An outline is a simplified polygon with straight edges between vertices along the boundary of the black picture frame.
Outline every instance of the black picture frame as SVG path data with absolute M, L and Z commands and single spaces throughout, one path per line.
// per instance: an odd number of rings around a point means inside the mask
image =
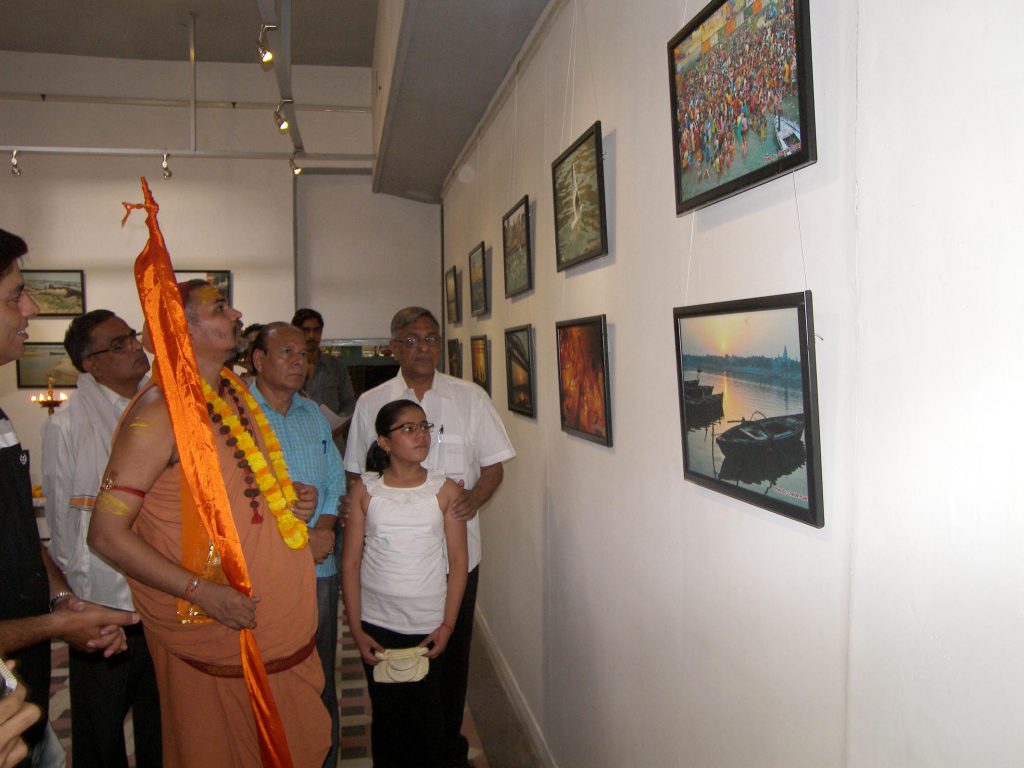
M 608 253 L 607 217 L 605 195 L 601 122 L 598 120 L 552 163 L 552 175 L 557 272 Z
M 490 294 L 487 270 L 485 243 L 482 241 L 471 250 L 468 257 L 468 264 L 470 287 L 471 316 L 486 315 L 490 307 Z
M 685 480 L 818 528 L 824 525 L 812 301 L 811 291 L 681 307 L 673 309 L 684 470 Z
M 535 361 L 532 324 L 505 329 L 505 349 L 507 392 L 507 404 L 509 410 L 531 417 L 536 417 L 536 402 Z
M 77 381 L 80 373 L 74 366 L 62 343 L 40 342 L 25 342 L 25 352 L 16 362 L 17 389 L 48 389 L 48 379 L 52 376 L 54 380 L 54 389 L 77 388 Z
M 558 360 L 559 406 L 562 431 L 608 446 L 612 446 L 612 419 L 610 393 L 610 378 L 606 315 L 594 316 L 556 322 L 556 344 Z
M 457 339 L 449 339 L 447 342 L 447 360 L 448 374 L 456 378 L 462 378 L 462 342 Z
M 533 289 L 533 259 L 530 230 L 529 196 L 525 195 L 502 217 L 502 236 L 505 297 L 510 298 Z
M 46 270 L 26 269 L 21 271 L 25 284 L 25 289 L 39 307 L 38 317 L 77 317 L 86 312 L 85 275 L 83 270 Z
M 471 336 L 470 343 L 471 368 L 472 380 L 484 389 L 490 396 L 491 387 L 490 342 L 486 335 Z
M 456 324 L 461 322 L 461 306 L 458 275 L 456 267 L 454 265 L 445 271 L 445 289 L 446 309 L 447 319 L 449 324 Z
M 230 270 L 202 270 L 184 269 L 174 271 L 175 279 L 178 283 L 196 279 L 204 280 L 209 283 L 225 297 L 229 305 L 233 306 L 233 291 L 232 274 Z
M 674 179 L 677 215 L 709 205 L 817 161 L 808 0 L 713 0 L 668 42 L 669 83 L 671 104 Z M 712 119 L 722 122 L 716 135 L 709 135 L 707 126 Z

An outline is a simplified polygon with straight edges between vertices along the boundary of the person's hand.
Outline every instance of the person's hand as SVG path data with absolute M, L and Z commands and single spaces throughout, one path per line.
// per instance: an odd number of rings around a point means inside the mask
M 74 596 L 58 603 L 53 612 L 61 624 L 58 636 L 77 649 L 85 652 L 102 651 L 105 658 L 127 649 L 127 641 L 122 627 L 139 622 L 139 614 L 117 610 L 79 599 Z
M 374 651 L 384 651 L 385 649 L 373 638 L 361 629 L 350 628 L 353 640 L 356 644 L 363 661 L 371 666 L 375 666 L 381 661 L 374 655 Z
M 40 718 L 41 710 L 36 705 L 25 702 L 26 688 L 20 683 L 16 690 L 5 696 L 0 702 L 0 768 L 14 768 L 28 755 L 28 749 L 24 741 L 20 738 L 22 733 Z
M 333 552 L 335 541 L 335 534 L 332 529 L 320 528 L 313 528 L 309 530 L 309 546 L 314 559 L 315 563 L 320 564 Z
M 449 509 L 454 519 L 467 522 L 476 516 L 480 505 L 476 501 L 472 491 L 465 490 L 464 485 L 464 481 L 460 480 L 458 484 L 462 492 L 457 499 L 453 501 Z
M 351 509 L 351 503 L 349 495 L 341 495 L 338 499 L 337 511 L 338 523 L 343 529 L 344 527 Z
M 303 522 L 307 522 L 312 518 L 317 506 L 318 492 L 316 486 L 299 482 L 293 482 L 293 486 L 298 498 L 291 506 L 291 512 L 299 519 Z
M 428 647 L 427 657 L 432 659 L 438 657 L 445 649 L 453 633 L 451 629 L 445 624 L 441 624 L 418 645 L 421 647 Z
M 232 629 L 239 630 L 244 628 L 251 629 L 256 626 L 255 615 L 256 605 L 261 598 L 246 596 L 232 587 L 201 579 L 198 587 L 193 591 L 189 599 L 201 608 L 208 616 Z

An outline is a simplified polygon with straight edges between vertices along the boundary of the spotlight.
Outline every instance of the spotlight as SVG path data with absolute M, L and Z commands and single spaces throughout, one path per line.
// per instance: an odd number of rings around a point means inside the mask
M 267 30 L 276 30 L 278 25 L 272 25 L 262 24 L 260 30 L 257 42 L 257 48 L 259 63 L 267 65 L 272 64 L 274 55 L 268 46 L 266 34 Z
M 164 153 L 161 165 L 163 178 L 166 180 L 171 178 L 173 174 L 169 167 L 168 158 L 169 157 L 168 153 Z
M 294 176 L 299 176 L 303 170 L 301 166 L 297 165 L 295 159 L 294 153 L 289 160 L 289 165 L 292 172 Z
M 17 158 L 18 150 L 12 150 L 12 154 L 10 162 L 11 166 L 11 175 L 17 177 L 21 175 L 21 170 L 18 166 L 18 160 Z
M 292 104 L 294 100 L 288 99 L 282 99 L 278 106 L 274 112 L 274 117 L 280 132 L 283 133 L 287 132 L 289 128 L 289 123 L 283 113 L 283 110 L 286 104 Z

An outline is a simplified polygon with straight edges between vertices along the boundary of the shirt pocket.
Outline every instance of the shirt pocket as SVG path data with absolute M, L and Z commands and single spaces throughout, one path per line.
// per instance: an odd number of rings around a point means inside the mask
M 455 477 L 465 474 L 468 468 L 468 450 L 464 438 L 459 435 L 448 433 L 438 433 L 438 455 L 440 466 L 448 477 Z

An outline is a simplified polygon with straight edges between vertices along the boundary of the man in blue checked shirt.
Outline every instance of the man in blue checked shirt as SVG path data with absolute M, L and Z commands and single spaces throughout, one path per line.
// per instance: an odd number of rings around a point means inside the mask
M 332 746 L 323 766 L 336 766 L 339 734 L 339 717 L 335 679 L 339 585 L 338 571 L 332 555 L 335 541 L 336 505 L 338 497 L 345 492 L 345 476 L 339 452 L 332 439 L 331 429 L 316 403 L 298 394 L 305 381 L 308 364 L 308 355 L 302 331 L 286 323 L 276 322 L 263 326 L 254 342 L 252 359 L 256 370 L 255 385 L 250 389 L 281 443 L 291 479 L 316 486 L 318 493 L 317 509 L 309 521 L 309 546 L 316 563 L 318 619 L 317 648 L 324 670 L 325 684 L 322 699 L 332 718 Z

